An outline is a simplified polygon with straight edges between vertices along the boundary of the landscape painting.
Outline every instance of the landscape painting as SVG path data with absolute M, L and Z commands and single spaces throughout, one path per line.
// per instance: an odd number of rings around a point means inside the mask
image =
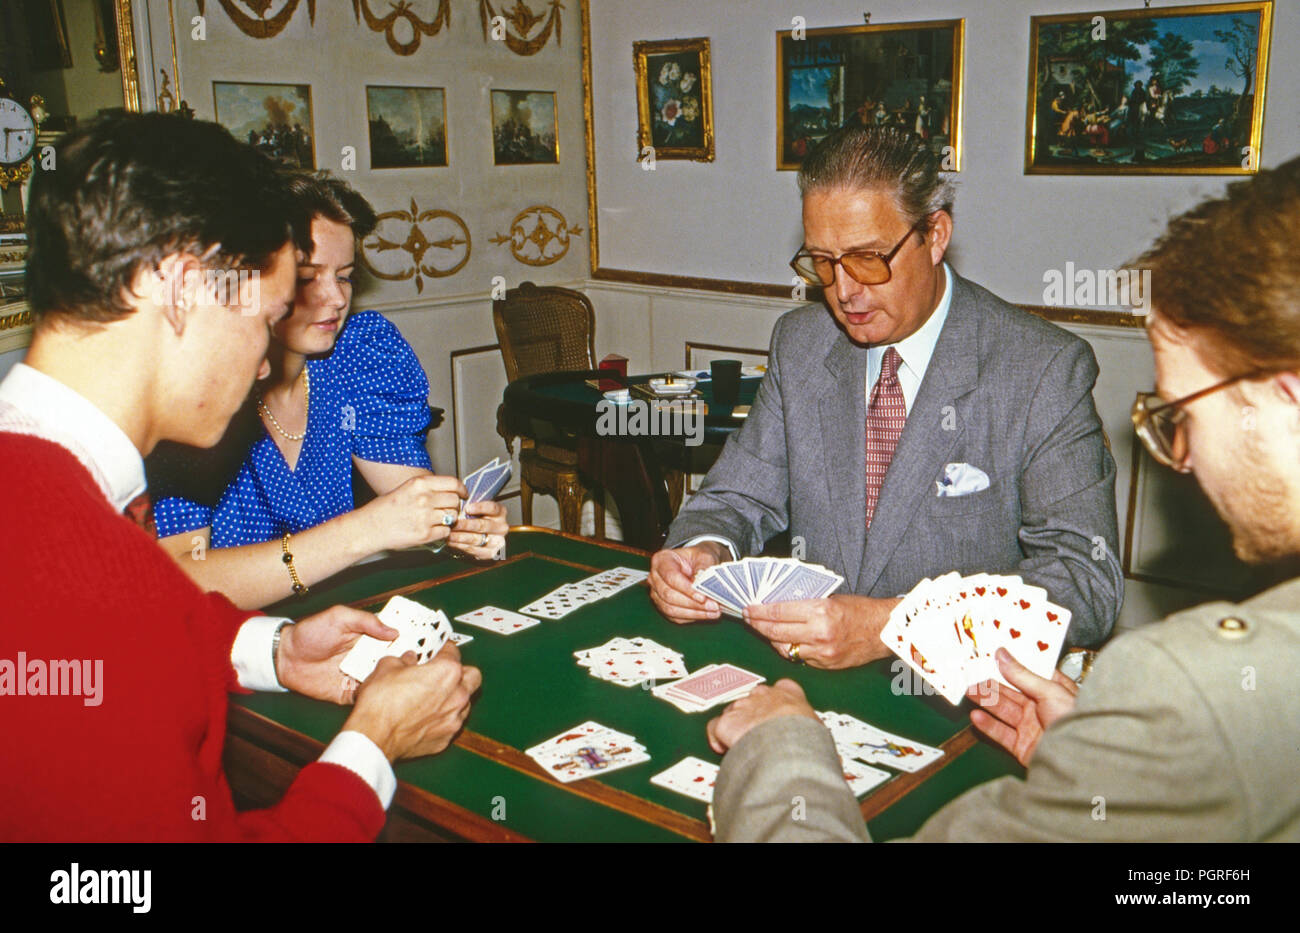
M 1031 66 L 1026 141 L 1026 172 L 1034 173 L 1081 174 L 1245 174 L 1255 172 L 1259 163 L 1272 6 L 1267 1 L 1032 18 L 1031 25 Z
M 796 170 L 809 152 L 829 133 L 844 126 L 894 126 L 917 134 L 940 159 L 944 170 L 957 171 L 960 167 L 961 68 L 964 38 L 964 20 L 811 29 L 797 35 L 793 30 L 777 32 L 777 169 Z
M 366 86 L 371 162 L 371 169 L 385 169 L 419 167 L 441 167 L 447 165 L 445 88 L 420 87 Z
M 214 82 L 214 98 L 216 122 L 227 128 L 236 138 L 249 143 L 282 163 L 297 168 L 315 169 L 314 143 L 310 89 L 309 85 Z
M 494 159 L 496 165 L 551 164 L 558 163 L 555 92 L 542 91 L 492 90 L 491 95 Z

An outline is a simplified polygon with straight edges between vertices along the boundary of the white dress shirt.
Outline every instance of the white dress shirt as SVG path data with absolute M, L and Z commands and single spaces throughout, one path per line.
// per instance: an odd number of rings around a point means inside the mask
M 948 265 L 944 263 L 945 284 L 943 294 L 938 304 L 925 323 L 912 334 L 894 344 L 873 345 L 868 350 L 867 368 L 865 384 L 865 399 L 869 403 L 871 392 L 881 372 L 885 352 L 892 345 L 898 352 L 902 360 L 898 370 L 898 378 L 908 413 L 912 409 L 950 308 L 952 291 L 952 275 Z
M 895 347 L 901 358 L 898 376 L 907 411 L 911 411 L 949 311 L 953 286 L 951 269 L 945 261 L 943 268 L 945 279 L 943 295 L 931 315 L 917 331 L 897 343 L 872 345 L 868 350 L 867 366 L 864 390 L 864 405 L 869 403 L 871 392 L 881 372 L 883 357 L 889 346 Z M 683 546 L 690 546 L 706 541 L 712 541 L 725 545 L 729 550 L 733 560 L 738 559 L 738 552 L 733 543 L 717 535 L 700 535 L 686 542 Z
M 89 472 L 105 497 L 119 513 L 146 488 L 144 464 L 138 450 L 120 427 L 93 403 L 59 381 L 20 362 L 0 382 L 0 431 L 41 437 L 68 449 Z M 281 624 L 292 621 L 285 618 L 254 616 L 245 621 L 235 636 L 230 659 L 242 687 L 249 690 L 288 692 L 278 682 L 271 653 L 273 635 Z M 396 790 L 396 778 L 384 754 L 369 738 L 357 731 L 340 732 L 318 760 L 338 764 L 358 774 L 375 792 L 386 810 Z

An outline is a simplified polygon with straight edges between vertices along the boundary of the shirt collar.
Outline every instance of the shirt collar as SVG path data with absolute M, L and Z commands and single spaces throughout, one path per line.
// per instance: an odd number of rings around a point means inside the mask
M 139 452 L 121 428 L 89 400 L 52 377 L 22 363 L 17 363 L 0 383 L 0 402 L 7 402 L 27 416 L 40 429 L 36 433 L 66 448 L 86 462 L 105 495 L 117 511 L 121 511 L 144 490 L 146 486 L 143 461 Z
M 943 265 L 945 284 L 943 296 L 927 321 L 915 332 L 906 338 L 892 345 L 898 352 L 904 365 L 913 373 L 918 382 L 924 377 L 950 308 L 953 288 L 952 273 L 946 261 Z M 871 348 L 873 371 L 877 371 L 887 347 L 882 345 Z

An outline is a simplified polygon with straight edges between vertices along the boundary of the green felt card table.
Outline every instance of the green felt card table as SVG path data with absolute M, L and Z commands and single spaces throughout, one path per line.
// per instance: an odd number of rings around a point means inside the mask
M 953 707 L 940 696 L 918 695 L 905 667 L 886 659 L 849 671 L 822 671 L 794 665 L 777 655 L 766 641 L 735 619 L 678 626 L 663 619 L 653 607 L 644 583 L 507 637 L 453 621 L 455 630 L 474 636 L 461 650 L 464 662 L 481 668 L 484 681 L 462 733 L 443 754 L 396 764 L 399 787 L 381 840 L 708 842 L 707 805 L 651 784 L 649 778 L 689 755 L 717 762 L 704 734 L 707 721 L 721 710 L 686 714 L 640 687 L 624 687 L 598 680 L 577 665 L 572 652 L 599 645 L 615 636 L 647 636 L 682 653 L 691 671 L 711 662 L 730 662 L 774 680 L 790 676 L 801 684 L 815 708 L 849 713 L 885 729 L 946 750 L 943 758 L 916 774 L 899 773 L 861 799 L 861 810 L 875 839 L 888 839 L 913 833 L 931 813 L 971 786 L 1000 775 L 1024 773 L 1009 755 L 976 736 L 968 722 L 968 706 Z M 506 560 L 476 563 L 418 549 L 354 567 L 300 598 L 269 607 L 267 612 L 299 618 L 340 602 L 375 611 L 399 593 L 454 617 L 487 604 L 515 610 L 560 585 L 617 566 L 649 568 L 645 551 L 522 526 L 510 531 Z M 256 694 L 232 699 L 225 761 L 240 806 L 265 806 L 277 801 L 300 767 L 316 758 L 345 721 L 347 709 L 292 694 Z M 522 750 L 588 719 L 633 735 L 646 747 L 652 761 L 565 785 L 548 777 Z

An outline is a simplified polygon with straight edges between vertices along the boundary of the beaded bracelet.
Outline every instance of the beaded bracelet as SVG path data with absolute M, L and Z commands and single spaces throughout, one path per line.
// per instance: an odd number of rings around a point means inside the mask
M 307 594 L 310 590 L 301 581 L 295 568 L 293 555 L 288 548 L 288 544 L 290 537 L 290 533 L 286 532 L 283 536 L 282 541 L 282 560 L 286 565 L 292 581 L 294 594 L 299 596 Z

